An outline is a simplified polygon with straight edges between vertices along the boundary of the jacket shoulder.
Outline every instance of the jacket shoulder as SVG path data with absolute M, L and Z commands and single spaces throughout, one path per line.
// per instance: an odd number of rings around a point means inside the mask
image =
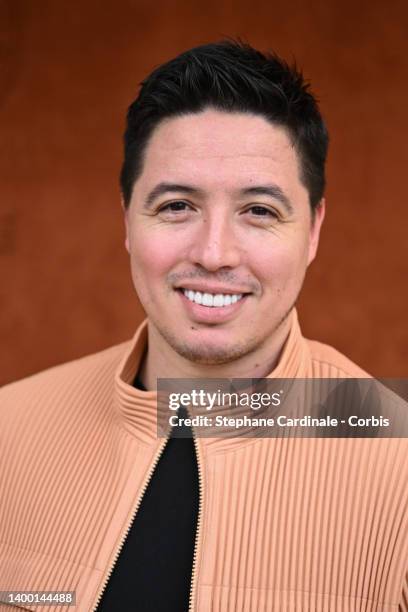
M 310 351 L 312 366 L 312 373 L 314 377 L 334 377 L 371 378 L 371 375 L 356 364 L 343 354 L 331 346 L 314 340 L 305 339 Z
M 28 398 L 40 395 L 45 396 L 52 393 L 58 388 L 72 386 L 76 388 L 85 379 L 98 385 L 98 379 L 105 379 L 114 373 L 131 341 L 129 340 L 107 348 L 96 353 L 90 354 L 52 367 L 19 380 L 7 384 L 0 389 L 0 401 Z

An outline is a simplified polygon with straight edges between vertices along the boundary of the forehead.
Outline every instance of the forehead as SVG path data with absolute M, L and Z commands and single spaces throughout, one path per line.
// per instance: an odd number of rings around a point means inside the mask
M 181 180 L 190 178 L 212 186 L 229 183 L 235 185 L 241 181 L 246 183 L 254 181 L 272 179 L 279 182 L 287 189 L 295 185 L 300 188 L 298 156 L 292 143 L 285 129 L 269 122 L 261 116 L 244 113 L 231 113 L 207 109 L 203 112 L 165 119 L 156 127 L 146 147 L 141 178 L 143 182 L 166 178 L 170 180 Z

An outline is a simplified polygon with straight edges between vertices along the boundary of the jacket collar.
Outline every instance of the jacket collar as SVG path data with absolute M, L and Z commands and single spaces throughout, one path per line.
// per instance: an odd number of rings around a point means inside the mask
M 143 357 L 147 343 L 147 319 L 145 319 L 138 328 L 132 340 L 126 345 L 126 349 L 122 359 L 115 372 L 114 385 L 114 404 L 120 421 L 127 431 L 140 441 L 148 445 L 164 439 L 157 437 L 157 391 L 144 391 L 133 386 L 134 381 Z M 278 364 L 267 378 L 300 378 L 307 377 L 310 356 L 307 344 L 301 332 L 295 307 L 291 314 L 291 322 L 290 331 L 281 353 Z M 200 438 L 203 442 L 208 441 L 214 442 L 215 438 Z M 241 439 L 248 441 L 248 437 Z

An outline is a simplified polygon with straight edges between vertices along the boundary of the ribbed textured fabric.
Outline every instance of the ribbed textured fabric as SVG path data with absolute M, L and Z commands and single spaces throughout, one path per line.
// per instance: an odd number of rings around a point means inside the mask
M 191 427 L 185 427 L 184 434 L 190 437 L 181 438 L 171 435 L 156 467 L 144 494 L 140 506 L 98 607 L 96 612 L 110 612 L 115 609 L 124 612 L 152 612 L 182 612 L 188 610 L 191 580 L 191 574 L 199 504 L 199 492 L 196 453 Z M 189 415 L 183 407 L 178 413 L 185 418 Z M 139 379 L 133 385 L 140 389 L 145 389 Z
M 200 514 L 191 609 L 200 612 L 332 611 L 345 612 L 408 612 L 408 439 L 258 439 L 238 438 L 201 438 L 196 441 L 201 487 Z M 83 612 L 95 609 L 165 442 L 157 437 L 156 393 L 140 391 L 131 386 L 146 344 L 146 322 L 131 341 L 7 386 L 0 392 L 0 590 L 75 590 L 77 605 L 68 609 Z M 334 349 L 302 338 L 294 311 L 291 331 L 272 377 L 362 377 L 367 375 Z M 25 609 L 60 611 L 60 606 L 42 607 L 25 604 Z M 0 604 L 1 612 L 13 609 Z

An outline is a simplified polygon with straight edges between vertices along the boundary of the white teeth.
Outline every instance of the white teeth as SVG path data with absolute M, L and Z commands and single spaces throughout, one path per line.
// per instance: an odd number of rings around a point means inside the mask
M 212 307 L 213 305 L 213 295 L 208 293 L 204 293 L 202 299 L 202 305 L 209 307 Z
M 235 303 L 243 297 L 243 294 L 216 294 L 204 293 L 197 291 L 182 289 L 183 293 L 189 300 L 198 304 L 203 305 L 209 307 L 221 307 L 228 306 Z

